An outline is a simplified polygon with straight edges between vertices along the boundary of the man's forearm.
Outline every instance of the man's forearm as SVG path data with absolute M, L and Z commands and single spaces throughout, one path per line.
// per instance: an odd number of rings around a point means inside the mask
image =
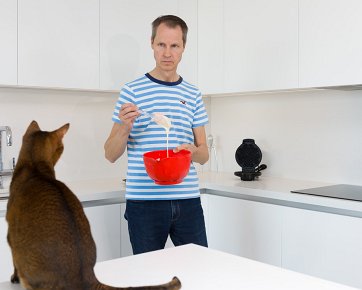
M 196 162 L 202 165 L 206 163 L 208 161 L 209 157 L 209 153 L 208 148 L 206 144 L 200 144 L 192 155 L 192 161 L 195 162 Z
M 122 156 L 125 151 L 129 134 L 129 130 L 124 126 L 120 124 L 115 124 L 112 130 L 110 135 L 105 143 L 104 147 L 105 151 L 105 158 L 111 162 L 113 163 L 121 156 Z

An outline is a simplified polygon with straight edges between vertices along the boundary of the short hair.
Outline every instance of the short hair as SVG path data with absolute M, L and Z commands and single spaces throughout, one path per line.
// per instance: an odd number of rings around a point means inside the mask
M 183 21 L 180 17 L 173 15 L 162 15 L 164 16 L 160 16 L 153 21 L 152 24 L 152 30 L 151 41 L 153 42 L 156 35 L 157 29 L 161 23 L 164 23 L 167 27 L 174 28 L 178 26 L 180 26 L 182 33 L 183 46 L 185 47 L 187 38 L 188 28 L 188 27 L 184 20 Z

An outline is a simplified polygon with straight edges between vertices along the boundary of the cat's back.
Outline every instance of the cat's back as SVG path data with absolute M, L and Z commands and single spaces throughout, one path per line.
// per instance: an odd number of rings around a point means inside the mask
M 15 224 L 18 229 L 21 228 L 23 233 L 19 239 L 21 241 L 37 239 L 44 244 L 48 240 L 48 247 L 53 247 L 53 240 L 66 238 L 70 245 L 76 240 L 82 227 L 89 227 L 88 223 L 84 215 L 81 203 L 65 184 L 57 180 L 34 175 L 29 178 L 26 182 L 17 183 L 16 179 L 12 182 L 8 205 L 7 218 L 10 225 Z M 17 236 L 13 235 L 14 239 Z
M 19 175 L 19 183 L 16 177 L 13 179 L 10 190 L 9 202 L 8 206 L 11 213 L 12 209 L 21 211 L 22 215 L 26 214 L 31 215 L 33 219 L 42 216 L 47 216 L 48 220 L 57 219 L 57 216 L 68 216 L 72 220 L 81 206 L 80 202 L 71 190 L 63 183 L 55 179 L 50 179 L 42 176 L 32 175 L 25 181 Z

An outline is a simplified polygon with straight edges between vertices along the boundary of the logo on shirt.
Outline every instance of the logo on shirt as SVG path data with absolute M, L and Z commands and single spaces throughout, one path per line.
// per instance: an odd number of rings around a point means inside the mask
M 186 105 L 186 101 L 182 100 L 179 101 L 184 105 Z

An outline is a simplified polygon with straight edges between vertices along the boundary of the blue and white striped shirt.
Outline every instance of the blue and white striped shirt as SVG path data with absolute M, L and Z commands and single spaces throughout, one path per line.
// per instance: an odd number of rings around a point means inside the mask
M 188 83 L 181 78 L 176 82 L 166 82 L 155 79 L 150 74 L 146 74 L 141 77 L 125 85 L 122 89 L 118 100 L 115 107 L 112 119 L 115 122 L 122 123 L 118 116 L 120 107 L 124 103 L 132 103 L 138 106 L 140 109 L 149 113 L 161 113 L 171 119 L 172 125 L 169 134 L 169 150 L 185 143 L 194 144 L 193 128 L 207 124 L 208 119 L 200 91 L 194 86 Z M 159 200 L 166 200 L 192 198 L 200 196 L 198 177 L 194 166 L 192 163 L 188 174 L 181 183 L 173 185 L 158 185 L 148 176 L 144 166 L 143 157 L 144 152 L 166 149 L 166 130 L 158 125 L 145 115 L 142 115 L 137 118 L 129 135 L 127 144 L 128 164 L 126 186 L 126 199 Z

